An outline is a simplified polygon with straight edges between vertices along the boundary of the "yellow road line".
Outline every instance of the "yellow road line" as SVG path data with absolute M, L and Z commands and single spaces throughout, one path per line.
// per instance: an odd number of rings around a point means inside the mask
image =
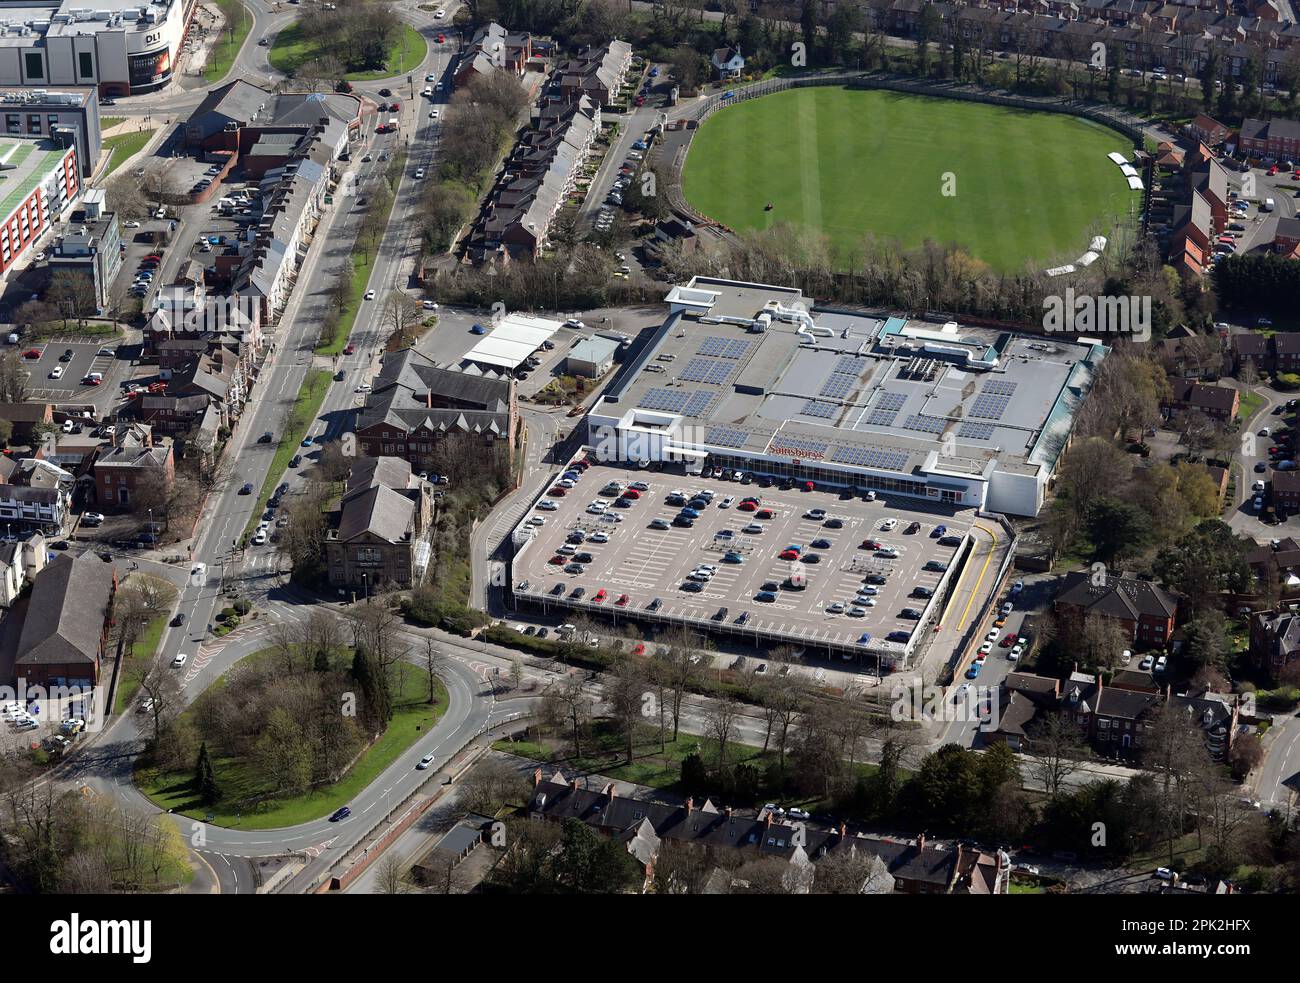
M 989 553 L 977 579 L 957 627 L 958 633 L 965 627 L 970 609 L 976 596 L 996 550 L 997 539 L 994 535 L 982 526 L 977 525 L 972 528 L 978 528 L 982 531 L 988 532 L 991 538 Z

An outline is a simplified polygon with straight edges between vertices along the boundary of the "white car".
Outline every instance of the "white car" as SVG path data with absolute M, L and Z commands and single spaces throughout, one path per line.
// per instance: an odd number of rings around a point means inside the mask
M 1148 671 L 1152 669 L 1155 661 L 1153 656 L 1147 655 L 1149 656 L 1144 657 L 1139 666 L 1140 670 Z
M 124 223 L 124 228 L 130 229 L 134 229 L 139 228 L 141 223 L 137 221 L 132 220 Z
M 151 698 L 147 698 L 139 705 L 138 712 L 143 713 L 148 713 L 153 711 L 154 707 L 154 700 Z
M 439 111 L 435 109 L 435 110 L 430 111 L 429 115 L 429 119 L 435 120 L 439 118 Z
M 990 641 L 996 641 L 1000 634 L 1000 630 L 996 628 L 991 628 L 986 635 L 986 639 Z
M 1160 672 L 1164 672 L 1167 665 L 1167 657 L 1163 655 L 1160 655 L 1155 664 L 1155 671 Z
M 255 533 L 251 541 L 253 545 L 264 545 L 267 539 L 267 532 L 263 529 L 258 529 Z
M 185 665 L 189 656 L 184 653 L 179 653 L 174 658 L 171 663 L 173 667 L 179 668 Z
M 1010 651 L 1007 656 L 1009 661 L 1013 662 L 1017 662 L 1024 650 L 1024 644 L 1016 644 Z
M 557 503 L 552 500 L 544 499 L 537 503 L 537 509 L 543 511 L 556 511 L 558 507 Z
M 416 170 L 414 176 L 415 179 L 420 180 L 424 178 L 425 174 L 425 169 L 421 167 Z
M 987 655 L 991 652 L 992 646 L 992 642 L 986 641 L 979 646 L 979 653 L 982 655 Z
M 839 614 L 845 612 L 845 604 L 838 602 L 833 602 L 827 605 L 826 612 L 829 614 Z
M 444 18 L 445 14 L 445 10 L 443 8 L 439 8 L 434 12 L 435 19 L 440 19 Z
M 96 512 L 87 512 L 82 514 L 82 525 L 100 525 L 104 520 L 104 516 Z
M 375 299 L 376 293 L 373 289 L 365 291 L 364 298 L 367 301 Z
M 727 496 L 720 502 L 719 508 L 723 509 L 730 508 L 735 500 L 735 496 Z
M 57 365 L 49 372 L 49 378 L 52 380 L 56 380 L 61 378 L 63 374 L 64 368 L 62 365 Z
M 602 531 L 598 531 L 587 536 L 587 542 L 604 544 L 609 542 L 610 538 L 608 534 Z
M 543 516 L 533 515 L 527 521 L 528 525 L 539 527 L 545 524 L 546 520 Z
M 847 613 L 849 617 L 865 617 L 867 613 L 867 609 L 865 607 L 855 604 L 854 606 L 850 607 Z
M 895 518 L 891 517 L 886 519 L 881 523 L 880 528 L 885 531 L 889 531 L 893 529 L 897 526 L 898 520 Z
M 430 753 L 421 758 L 417 766 L 417 770 L 426 770 L 434 760 L 434 754 Z

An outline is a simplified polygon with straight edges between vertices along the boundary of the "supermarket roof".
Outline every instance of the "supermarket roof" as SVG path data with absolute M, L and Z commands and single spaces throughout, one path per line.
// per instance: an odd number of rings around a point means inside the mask
M 1107 351 L 1104 346 L 1057 336 L 1031 336 L 882 313 L 808 309 L 797 289 L 697 278 L 667 295 L 670 315 L 638 357 L 592 409 L 595 416 L 620 418 L 637 427 L 677 418 L 699 427 L 705 444 L 744 452 L 819 459 L 906 472 L 925 465 L 959 475 L 979 475 L 996 459 L 1000 469 L 1035 472 L 1044 461 L 1054 463 L 1074 409 L 1090 387 L 1094 371 Z
M 0 137 L 0 220 L 7 219 L 18 207 L 61 163 L 67 149 L 48 139 L 28 139 L 11 136 Z
M 563 325 L 560 321 L 511 313 L 496 323 L 485 337 L 466 354 L 465 361 L 511 369 L 518 367 Z

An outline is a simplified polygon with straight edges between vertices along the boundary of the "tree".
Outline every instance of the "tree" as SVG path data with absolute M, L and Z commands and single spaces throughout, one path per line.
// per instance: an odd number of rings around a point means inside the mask
M 1182 595 L 1190 609 L 1197 612 L 1219 606 L 1222 592 L 1244 593 L 1250 589 L 1252 576 L 1245 557 L 1254 544 L 1236 533 L 1225 523 L 1216 518 L 1200 522 L 1190 533 L 1158 552 L 1154 564 L 1154 572 L 1170 589 Z
M 425 638 L 425 646 L 424 661 L 428 679 L 428 701 L 431 705 L 435 703 L 437 679 L 446 671 L 447 663 L 447 658 L 435 644 L 434 640 L 431 636 Z M 518 665 L 517 659 L 515 665 Z
M 394 853 L 390 852 L 381 861 L 377 870 L 376 885 L 376 892 L 385 895 L 397 895 L 410 893 L 412 888 L 408 878 L 409 870 Z
M 725 778 L 727 771 L 727 754 L 730 742 L 734 735 L 740 708 L 735 697 L 729 695 L 715 700 L 705 713 L 705 734 L 713 740 L 716 746 L 717 760 L 717 771 L 719 778 Z
M 877 856 L 864 850 L 859 852 L 855 844 L 839 849 L 829 854 L 816 864 L 813 894 L 891 894 L 894 889 L 894 879 L 884 862 Z
M 568 818 L 563 822 L 559 849 L 553 858 L 554 880 L 563 889 L 576 894 L 609 894 L 622 893 L 637 881 L 638 869 L 625 844 L 617 838 L 602 837 L 578 819 Z
M 19 403 L 26 401 L 28 392 L 27 385 L 27 371 L 22 368 L 21 360 L 15 351 L 9 350 L 0 355 L 0 402 Z M 10 423 L 9 433 L 5 440 L 6 444 L 12 436 L 12 423 Z
M 460 781 L 458 800 L 465 808 L 482 815 L 494 816 L 504 807 L 512 803 L 523 801 L 527 798 L 527 785 L 517 770 L 505 761 L 498 759 L 486 759 L 481 761 Z
M 1040 714 L 1030 726 L 1029 749 L 1032 755 L 1029 765 L 1030 772 L 1039 782 L 1050 797 L 1055 798 L 1061 794 L 1069 777 L 1079 769 L 1087 756 L 1087 750 L 1075 725 L 1059 712 Z
M 1093 502 L 1086 512 L 1086 525 L 1089 536 L 1094 545 L 1095 556 L 1103 562 L 1112 563 L 1125 556 L 1141 551 L 1149 540 L 1151 533 L 1151 517 L 1134 503 L 1114 498 L 1104 497 Z
M 681 631 L 675 631 L 665 636 L 665 643 L 658 658 L 661 668 L 662 678 L 671 695 L 670 709 L 673 721 L 672 740 L 677 741 L 679 734 L 683 701 L 688 690 L 698 684 L 700 673 L 698 667 L 699 658 L 691 643 L 691 636 Z
M 630 765 L 633 759 L 636 732 L 643 718 L 647 681 L 640 662 L 634 657 L 624 656 L 619 659 L 610 670 L 604 674 L 602 683 L 605 699 L 609 703 L 612 716 L 625 740 L 626 761 Z
M 571 675 L 549 687 L 545 698 L 554 702 L 556 711 L 555 715 L 566 720 L 569 725 L 574 748 L 574 756 L 578 758 L 582 756 L 581 734 L 589 718 L 591 710 L 591 699 L 584 693 L 581 676 Z
M 277 707 L 268 716 L 263 734 L 255 743 L 254 756 L 259 771 L 277 795 L 295 795 L 305 791 L 311 780 L 311 753 L 301 727 L 283 708 Z
M 385 326 L 390 333 L 390 340 L 395 337 L 398 348 L 408 347 L 414 340 L 414 329 L 422 319 L 421 306 L 403 291 L 394 289 L 389 292 L 385 301 L 383 318 Z
M 927 3 L 921 10 L 916 31 L 916 59 L 917 75 L 923 77 L 929 75 L 929 48 L 931 41 L 938 37 L 942 22 L 939 14 L 932 4 Z
M 195 787 L 199 794 L 201 802 L 206 806 L 212 806 L 221 799 L 220 789 L 216 781 L 213 767 L 206 742 L 202 742 L 196 766 Z
M 1222 611 L 1214 608 L 1207 608 L 1184 625 L 1184 656 L 1194 665 L 1216 669 L 1224 669 L 1228 654 L 1227 623 Z

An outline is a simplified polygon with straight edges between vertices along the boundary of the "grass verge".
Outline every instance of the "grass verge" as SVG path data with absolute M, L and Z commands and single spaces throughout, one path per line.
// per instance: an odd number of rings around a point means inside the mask
M 362 81 L 386 78 L 410 72 L 424 61 L 427 51 L 426 40 L 412 26 L 405 24 L 390 47 L 381 69 L 345 73 L 342 78 L 352 81 Z M 278 33 L 267 56 L 272 67 L 288 75 L 293 75 L 307 62 L 316 57 L 316 51 L 311 42 L 302 32 L 300 22 L 295 22 Z
M 354 253 L 352 257 L 353 274 L 348 297 L 340 309 L 340 314 L 332 337 L 329 341 L 318 344 L 316 354 L 331 356 L 340 354 L 345 346 L 352 329 L 364 295 L 372 268 L 372 259 L 366 254 L 359 255 Z
M 397 663 L 400 678 L 394 692 L 392 719 L 384 733 L 359 759 L 339 782 L 292 797 L 269 801 L 259 811 L 246 814 L 238 807 L 218 805 L 210 809 L 196 800 L 192 772 L 164 773 L 141 767 L 135 774 L 137 787 L 160 808 L 196 819 L 204 819 L 220 826 L 237 826 L 243 829 L 269 829 L 289 827 L 326 816 L 349 801 L 374 781 L 377 776 L 440 720 L 448 704 L 448 693 L 440 681 L 436 688 L 434 705 L 427 703 L 428 687 L 426 671 L 408 663 Z M 222 791 L 232 802 L 254 798 L 264 791 L 263 780 L 252 761 L 220 756 L 212 762 Z M 254 659 L 273 655 L 269 649 L 249 656 Z
M 168 616 L 165 612 L 151 620 L 128 654 L 127 662 L 119 668 L 119 680 L 112 713 L 117 714 L 125 713 L 139 688 L 139 680 L 127 669 L 131 665 L 152 659 L 156 654 L 168 621 Z
M 241 539 L 246 542 L 260 521 L 272 492 L 281 479 L 290 459 L 299 452 L 301 442 L 318 412 L 331 382 L 331 375 L 327 370 L 309 370 L 295 401 L 289 421 L 281 435 L 271 466 L 264 479 L 257 503 Z
M 206 82 L 215 83 L 223 80 L 230 70 L 238 53 L 249 35 L 253 22 L 253 18 L 245 4 L 239 3 L 239 20 L 235 23 L 233 31 L 223 28 L 221 41 L 211 49 L 202 74 Z

